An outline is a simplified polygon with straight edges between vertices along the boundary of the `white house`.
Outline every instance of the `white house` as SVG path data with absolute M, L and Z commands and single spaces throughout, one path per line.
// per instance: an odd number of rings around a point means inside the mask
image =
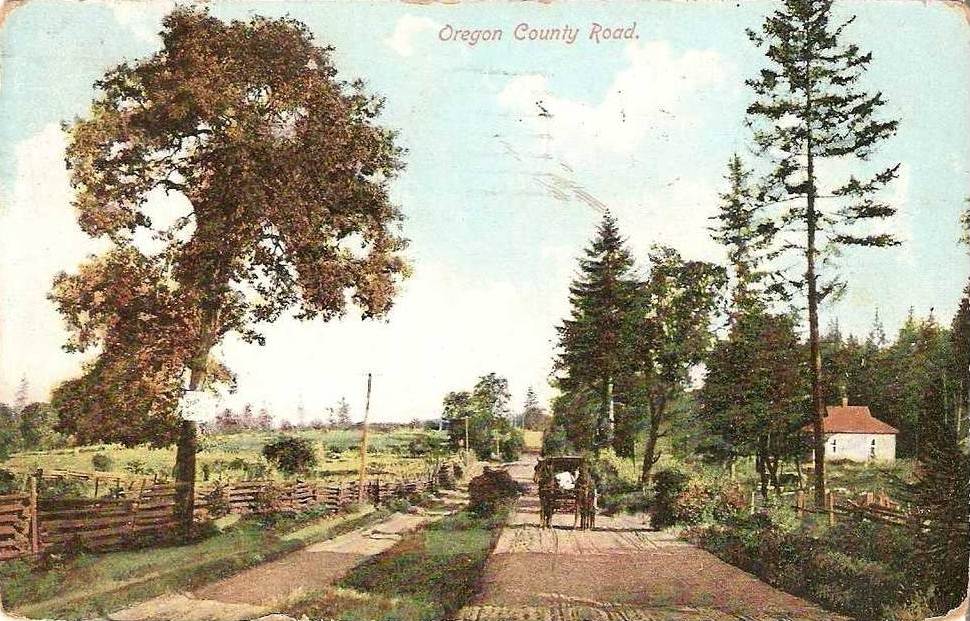
M 825 461 L 845 460 L 858 462 L 877 461 L 894 461 L 897 429 L 873 417 L 867 406 L 850 406 L 844 398 L 841 406 L 827 406 L 823 424 L 823 430 L 825 437 Z M 804 429 L 811 431 L 810 425 Z

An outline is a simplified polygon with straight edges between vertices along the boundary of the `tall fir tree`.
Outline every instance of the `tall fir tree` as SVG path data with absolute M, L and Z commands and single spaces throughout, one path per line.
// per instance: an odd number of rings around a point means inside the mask
M 882 93 L 868 94 L 859 85 L 873 58 L 854 44 L 844 42 L 845 34 L 854 17 L 837 24 L 832 22 L 832 0 L 784 0 L 782 6 L 766 18 L 759 32 L 748 30 L 749 38 L 766 53 L 767 64 L 756 77 L 747 81 L 756 98 L 747 111 L 757 151 L 771 167 L 763 178 L 761 198 L 779 209 L 774 219 L 784 241 L 780 247 L 805 257 L 804 275 L 789 280 L 789 287 L 804 292 L 807 307 L 812 385 L 812 411 L 815 460 L 815 502 L 822 504 L 825 492 L 822 380 L 818 306 L 831 294 L 840 290 L 843 285 L 834 277 L 821 278 L 820 269 L 840 246 L 889 246 L 899 243 L 891 234 L 872 232 L 872 222 L 891 217 L 896 210 L 878 197 L 881 190 L 898 175 L 899 163 L 860 178 L 853 175 L 821 188 L 820 166 L 827 162 L 868 161 L 877 146 L 896 132 L 898 121 L 876 118 L 884 102 Z
M 634 274 L 634 261 L 621 236 L 614 216 L 606 213 L 591 244 L 580 261 L 580 275 L 570 288 L 571 315 L 559 328 L 559 354 L 556 367 L 560 374 L 559 387 L 566 393 L 595 392 L 598 412 L 591 446 L 579 446 L 575 448 L 597 449 L 612 445 L 619 456 L 632 456 L 634 438 L 629 426 L 614 420 L 614 390 L 623 362 L 621 334 L 625 319 L 632 311 L 635 296 L 640 286 Z M 615 427 L 624 431 L 614 434 Z
M 730 315 L 734 321 L 739 314 L 751 309 L 763 307 L 766 292 L 764 280 L 768 274 L 764 268 L 765 262 L 771 258 L 771 245 L 776 231 L 775 224 L 764 215 L 764 207 L 759 201 L 752 185 L 752 171 L 744 165 L 739 155 L 735 154 L 728 160 L 728 172 L 725 178 L 728 183 L 728 190 L 720 195 L 721 200 L 717 214 L 711 218 L 716 222 L 711 228 L 712 238 L 726 248 L 732 277 L 732 290 Z

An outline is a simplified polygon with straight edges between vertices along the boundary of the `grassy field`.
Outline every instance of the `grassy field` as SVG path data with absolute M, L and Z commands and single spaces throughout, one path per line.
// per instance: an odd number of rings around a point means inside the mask
M 96 554 L 85 554 L 65 559 L 50 558 L 40 565 L 26 561 L 17 561 L 0 564 L 0 590 L 5 605 L 15 613 L 36 618 L 55 618 L 74 619 L 100 616 L 161 594 L 194 588 L 316 542 L 379 520 L 386 515 L 386 510 L 375 510 L 367 505 L 344 514 L 325 516 L 308 515 L 269 526 L 254 519 L 238 520 L 227 525 L 219 532 L 194 544 Z
M 92 458 L 96 455 L 106 455 L 111 465 L 104 472 L 126 476 L 158 476 L 163 479 L 170 479 L 175 461 L 175 447 L 156 449 L 146 446 L 127 448 L 116 445 L 94 445 L 39 452 L 16 453 L 0 465 L 22 470 L 57 469 L 91 472 L 95 470 Z M 279 431 L 250 431 L 230 434 L 204 435 L 200 438 L 201 450 L 196 460 L 199 480 L 228 480 L 250 478 L 279 477 L 261 455 L 262 446 L 283 434 Z M 402 429 L 388 432 L 375 432 L 368 435 L 368 471 L 375 474 L 418 475 L 426 470 L 426 460 L 413 450 L 438 433 L 412 429 Z M 306 478 L 338 478 L 355 476 L 358 471 L 360 430 L 308 430 L 289 431 L 285 434 L 306 437 L 314 444 L 319 464 Z
M 431 621 L 449 617 L 469 601 L 474 594 L 485 562 L 496 541 L 506 516 L 504 512 L 491 517 L 480 517 L 464 511 L 410 534 L 388 551 L 357 566 L 333 589 L 310 593 L 289 604 L 285 612 L 297 618 L 305 614 L 312 619 L 339 619 L 347 621 Z

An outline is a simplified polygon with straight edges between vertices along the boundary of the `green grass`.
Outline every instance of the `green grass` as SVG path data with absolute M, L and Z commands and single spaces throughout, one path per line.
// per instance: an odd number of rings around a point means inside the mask
M 344 621 L 430 621 L 449 617 L 469 601 L 474 594 L 484 564 L 495 543 L 506 514 L 483 518 L 464 511 L 407 536 L 390 550 L 363 563 L 350 572 L 334 589 L 310 593 L 288 605 L 286 613 L 296 617 L 337 619 Z
M 93 445 L 38 452 L 21 452 L 12 456 L 0 465 L 29 470 L 40 468 L 94 472 L 92 457 L 98 453 L 107 455 L 112 463 L 107 473 L 128 477 L 157 475 L 169 480 L 175 461 L 175 448 L 127 447 L 116 445 Z M 200 438 L 201 451 L 197 458 L 197 470 L 200 480 L 207 471 L 211 478 L 229 480 L 245 478 L 246 471 L 242 469 L 239 460 L 251 465 L 266 464 L 261 455 L 262 447 L 283 433 L 278 431 L 251 431 L 230 434 L 206 435 Z M 340 478 L 356 476 L 359 460 L 360 430 L 307 430 L 288 431 L 284 433 L 309 438 L 316 450 L 319 465 L 307 478 Z M 409 456 L 408 445 L 415 437 L 432 432 L 413 429 L 402 429 L 386 432 L 376 432 L 369 435 L 368 470 L 373 473 L 392 472 L 398 475 L 418 475 L 426 469 L 424 459 Z M 269 470 L 268 477 L 281 478 L 280 473 Z
M 194 544 L 97 554 L 85 554 L 61 560 L 51 559 L 41 564 L 19 561 L 0 565 L 0 591 L 5 605 L 18 614 L 34 617 L 75 619 L 105 614 L 168 592 L 191 589 L 275 558 L 304 546 L 377 521 L 385 517 L 386 512 L 366 507 L 350 513 L 327 516 L 308 515 L 276 523 L 270 527 L 255 519 L 239 520 L 217 533 Z

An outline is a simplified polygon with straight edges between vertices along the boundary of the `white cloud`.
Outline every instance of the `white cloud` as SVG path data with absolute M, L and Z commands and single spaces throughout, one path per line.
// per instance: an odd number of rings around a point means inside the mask
M 629 66 L 617 73 L 602 99 L 597 104 L 563 98 L 551 91 L 547 78 L 540 75 L 517 76 L 509 80 L 498 96 L 500 106 L 529 120 L 534 130 L 546 135 L 560 155 L 572 162 L 596 161 L 603 153 L 626 155 L 633 153 L 647 137 L 661 138 L 692 127 L 699 122 L 693 100 L 701 91 L 709 96 L 714 88 L 728 83 L 730 68 L 717 52 L 705 50 L 691 50 L 677 55 L 666 42 L 652 41 L 641 44 L 632 41 L 624 50 Z
M 321 416 L 325 408 L 346 396 L 357 418 L 362 415 L 366 372 L 375 373 L 371 412 L 376 420 L 407 421 L 414 417 L 427 418 L 438 415 L 442 398 L 447 391 L 470 389 L 479 375 L 494 371 L 509 378 L 514 397 L 513 404 L 517 408 L 530 384 L 543 396 L 550 392 L 545 382 L 551 363 L 551 342 L 560 309 L 547 307 L 538 295 L 528 294 L 508 282 L 484 283 L 425 262 L 407 284 L 387 322 L 361 321 L 354 316 L 330 323 L 283 320 L 266 328 L 267 344 L 264 348 L 230 340 L 223 348 L 228 363 L 239 375 L 239 393 L 226 401 L 236 407 L 248 401 L 258 404 L 264 401 L 282 416 L 292 417 L 301 401 L 310 417 Z
M 3 300 L 0 316 L 0 400 L 9 400 L 21 376 L 26 375 L 31 383 L 32 399 L 46 398 L 46 392 L 53 382 L 68 377 L 77 371 L 81 358 L 65 354 L 60 348 L 66 339 L 66 333 L 54 306 L 46 297 L 56 272 L 72 269 L 87 255 L 98 250 L 102 245 L 87 237 L 76 224 L 68 173 L 64 161 L 65 137 L 56 124 L 52 124 L 15 146 L 17 169 L 13 187 L 0 218 L 0 290 Z
M 414 38 L 423 32 L 434 29 L 438 26 L 437 22 L 427 17 L 419 17 L 409 14 L 405 14 L 398 19 L 393 32 L 384 39 L 384 43 L 398 54 L 405 57 L 411 57 L 414 52 Z

